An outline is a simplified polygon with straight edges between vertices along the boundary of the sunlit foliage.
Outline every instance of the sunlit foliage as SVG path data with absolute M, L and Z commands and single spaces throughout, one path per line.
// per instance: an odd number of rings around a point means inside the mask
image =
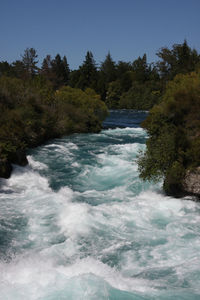
M 157 180 L 162 177 L 164 178 L 164 189 L 169 194 L 180 194 L 182 189 L 182 180 L 187 169 L 191 169 L 200 165 L 200 80 L 200 72 L 194 72 L 185 75 L 180 74 L 175 77 L 173 81 L 169 82 L 161 103 L 153 108 L 150 112 L 148 118 L 144 121 L 143 125 L 147 130 L 149 137 L 147 144 L 147 150 L 139 157 L 139 166 L 140 176 L 144 179 L 152 180 Z

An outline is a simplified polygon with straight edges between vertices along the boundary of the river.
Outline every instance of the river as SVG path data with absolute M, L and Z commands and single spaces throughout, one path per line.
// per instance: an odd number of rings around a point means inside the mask
M 146 112 L 123 111 L 112 111 L 109 117 L 104 124 L 105 128 L 98 134 L 77 134 L 50 141 L 44 145 L 29 151 L 29 165 L 24 168 L 15 166 L 12 177 L 8 180 L 1 179 L 0 184 L 0 300 L 77 300 L 81 299 L 92 300 L 110 299 L 115 300 L 158 300 L 200 299 L 200 204 L 188 198 L 180 199 L 165 196 L 161 190 L 162 183 L 143 182 L 139 177 L 136 163 L 138 151 L 145 149 L 146 133 L 140 126 L 140 122 L 145 118 Z

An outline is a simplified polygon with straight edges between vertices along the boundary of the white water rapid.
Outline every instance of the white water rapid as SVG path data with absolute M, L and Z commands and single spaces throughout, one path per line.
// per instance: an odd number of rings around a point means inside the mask
M 31 151 L 28 156 L 29 166 L 22 168 L 16 166 L 12 176 L 9 180 L 0 180 L 0 300 L 77 300 L 81 299 L 90 300 L 110 299 L 115 300 L 166 300 L 170 299 L 177 300 L 181 299 L 188 300 L 200 299 L 200 204 L 188 198 L 178 199 L 167 197 L 162 193 L 161 184 L 145 183 L 138 178 L 136 159 L 139 149 L 145 149 L 146 132 L 139 127 L 128 123 L 129 127 L 104 129 L 100 134 L 79 134 L 51 141 L 46 144 Z M 117 124 L 127 117 L 125 112 L 113 112 L 110 118 Z M 140 117 L 139 113 L 129 112 L 129 121 Z

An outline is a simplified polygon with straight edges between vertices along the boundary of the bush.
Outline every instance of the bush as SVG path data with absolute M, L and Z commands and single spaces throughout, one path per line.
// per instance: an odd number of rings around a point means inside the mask
M 149 138 L 147 142 L 147 148 L 145 153 L 141 154 L 138 160 L 140 175 L 144 180 L 157 180 L 162 176 L 164 179 L 164 190 L 169 194 L 177 195 L 181 192 L 182 186 L 182 180 L 187 169 L 198 166 L 200 165 L 200 121 L 199 117 L 200 107 L 200 72 L 194 72 L 186 75 L 177 75 L 172 82 L 169 83 L 161 103 L 152 109 L 143 124 L 149 134 Z
M 78 89 L 74 89 L 70 87 L 64 87 L 54 92 L 46 81 L 35 78 L 29 82 L 25 82 L 19 79 L 14 78 L 0 77 L 0 108 L 1 112 L 0 127 L 0 156 L 2 171 L 9 162 L 21 162 L 24 164 L 23 154 L 26 147 L 33 147 L 38 145 L 50 138 L 59 137 L 63 135 L 78 132 L 99 132 L 101 128 L 101 124 L 107 113 L 107 108 L 98 95 L 93 90 L 88 89 L 84 92 Z

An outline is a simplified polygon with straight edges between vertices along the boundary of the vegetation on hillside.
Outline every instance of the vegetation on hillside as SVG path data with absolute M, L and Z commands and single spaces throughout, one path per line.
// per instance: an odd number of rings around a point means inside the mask
M 27 163 L 24 150 L 28 147 L 34 147 L 49 139 L 76 132 L 99 132 L 101 128 L 101 124 L 107 113 L 107 108 L 98 95 L 92 89 L 87 89 L 84 91 L 66 86 L 54 91 L 51 85 L 43 79 L 38 77 L 28 81 L 16 78 L 0 76 L 0 109 L 1 113 L 0 126 L 0 177 L 9 177 L 11 169 L 11 163 L 23 165 Z
M 186 172 L 200 166 L 200 71 L 196 71 L 188 74 L 179 74 L 171 81 L 168 84 L 161 103 L 153 107 L 143 125 L 147 130 L 149 137 L 147 141 L 147 150 L 139 157 L 139 169 L 141 178 L 149 180 L 157 180 L 164 177 L 164 190 L 170 195 L 174 195 L 178 196 L 182 194 L 183 188 L 183 180 Z
M 184 41 L 183 44 L 174 44 L 171 49 L 164 47 L 159 50 L 157 54 L 159 60 L 155 63 L 148 64 L 146 54 L 130 62 L 120 61 L 116 63 L 109 52 L 101 64 L 97 65 L 91 51 L 87 51 L 85 59 L 80 67 L 76 70 L 70 70 L 66 56 L 61 57 L 59 53 L 53 58 L 47 54 L 39 69 L 37 51 L 33 48 L 27 48 L 21 58 L 11 64 L 5 61 L 0 62 L 0 110 L 1 114 L 0 125 L 0 177 L 9 174 L 11 167 L 10 163 L 26 164 L 26 160 L 23 154 L 26 148 L 38 145 L 48 139 L 75 132 L 99 132 L 101 124 L 107 113 L 106 105 L 110 108 L 122 108 L 144 110 L 151 110 L 148 119 L 143 123 L 149 134 L 149 139 L 147 143 L 147 150 L 139 160 L 139 168 L 143 179 L 156 179 L 164 176 L 164 188 L 169 193 L 178 193 L 181 189 L 181 181 L 187 169 L 196 167 L 199 163 L 200 144 L 199 139 L 199 85 L 200 55 Z
M 38 58 L 36 50 L 32 48 L 27 48 L 20 59 L 10 64 L 5 61 L 0 62 L 0 76 L 6 76 L 18 78 L 27 81 L 39 76 L 49 83 L 54 91 L 64 86 L 69 86 L 83 90 L 90 88 L 96 92 L 106 104 L 110 108 L 122 108 L 148 110 L 160 102 L 166 86 L 166 83 L 174 78 L 178 74 L 185 74 L 198 68 L 200 64 L 200 57 L 196 50 L 189 47 L 186 41 L 181 44 L 174 44 L 171 49 L 163 47 L 157 52 L 158 61 L 154 63 L 148 63 L 146 54 L 130 62 L 119 61 L 115 63 L 109 51 L 102 63 L 97 64 L 91 51 L 87 51 L 83 63 L 75 70 L 70 70 L 69 64 L 66 56 L 61 57 L 58 53 L 54 58 L 48 55 L 44 58 L 40 68 L 38 66 Z

